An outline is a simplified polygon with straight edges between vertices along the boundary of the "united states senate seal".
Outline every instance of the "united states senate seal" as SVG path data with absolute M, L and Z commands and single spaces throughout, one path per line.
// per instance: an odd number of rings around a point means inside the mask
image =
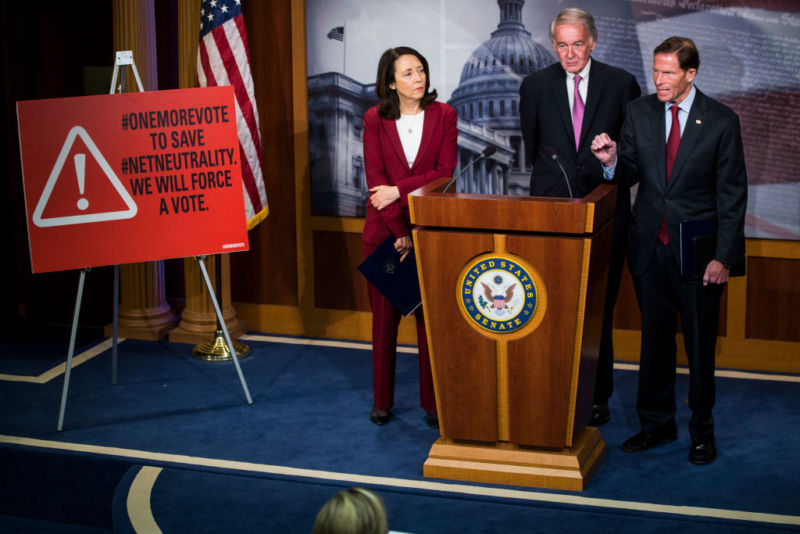
M 485 255 L 474 259 L 465 266 L 458 283 L 458 292 L 463 313 L 477 326 L 492 333 L 500 334 L 516 332 L 530 323 L 540 309 L 540 291 L 542 284 L 540 278 L 533 268 L 521 259 L 498 255 Z

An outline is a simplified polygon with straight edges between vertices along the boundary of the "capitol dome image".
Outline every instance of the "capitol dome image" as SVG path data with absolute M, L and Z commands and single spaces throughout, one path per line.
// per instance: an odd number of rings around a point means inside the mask
M 459 117 L 460 145 L 463 137 L 469 137 L 471 131 L 480 132 L 495 139 L 499 148 L 498 155 L 489 163 L 489 167 L 500 166 L 497 170 L 501 175 L 495 185 L 490 171 L 488 177 L 472 177 L 460 183 L 459 191 L 466 192 L 528 195 L 531 165 L 527 164 L 521 133 L 518 109 L 519 97 L 519 88 L 524 77 L 557 61 L 555 56 L 549 49 L 534 41 L 522 22 L 522 8 L 525 0 L 498 0 L 500 22 L 490 38 L 475 49 L 463 66 L 458 87 L 454 90 L 448 103 L 456 109 Z M 509 162 L 502 157 L 505 150 L 512 154 Z M 470 160 L 465 160 L 462 153 L 461 164 L 466 165 Z
M 459 159 L 455 173 L 458 177 L 455 188 L 457 192 L 486 194 L 529 195 L 531 166 L 527 162 L 521 132 L 518 108 L 520 86 L 524 77 L 557 61 L 555 54 L 547 47 L 534 41 L 522 22 L 523 0 L 498 0 L 499 22 L 487 40 L 474 49 L 464 62 L 458 84 L 447 102 L 458 112 L 458 137 Z M 323 72 L 308 77 L 309 162 L 310 166 L 312 214 L 364 218 L 368 196 L 363 157 L 362 118 L 365 111 L 377 103 L 374 83 L 362 83 L 340 72 Z M 497 150 L 488 158 L 469 165 L 491 144 Z

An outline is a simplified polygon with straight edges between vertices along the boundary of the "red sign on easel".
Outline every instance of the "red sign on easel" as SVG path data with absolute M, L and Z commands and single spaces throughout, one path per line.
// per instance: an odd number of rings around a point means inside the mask
M 248 245 L 233 91 L 231 86 L 17 102 L 28 230 L 33 273 L 247 250 Z

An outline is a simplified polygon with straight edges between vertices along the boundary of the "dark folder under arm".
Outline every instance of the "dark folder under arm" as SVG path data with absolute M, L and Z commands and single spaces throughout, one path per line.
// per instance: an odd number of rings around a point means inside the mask
M 687 281 L 702 279 L 709 262 L 714 259 L 717 239 L 717 222 L 713 219 L 703 221 L 684 221 L 680 223 L 680 259 L 682 278 Z
M 399 262 L 401 255 L 395 250 L 394 245 L 396 238 L 391 235 L 358 266 L 359 270 L 368 280 L 379 291 L 405 316 L 411 314 L 422 303 L 414 250 L 410 252 L 403 262 Z

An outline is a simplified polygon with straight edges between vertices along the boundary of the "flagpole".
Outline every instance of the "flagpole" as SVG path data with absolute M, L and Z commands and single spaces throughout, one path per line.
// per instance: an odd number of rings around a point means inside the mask
M 346 65 L 347 43 L 346 20 L 343 24 L 343 33 L 342 31 L 343 37 L 342 41 L 343 43 L 343 67 L 342 74 L 346 76 Z
M 202 0 L 201 29 L 199 35 L 197 67 L 198 85 L 202 87 L 218 85 L 233 85 L 236 90 L 238 144 L 243 156 L 241 164 L 243 183 L 245 187 L 245 211 L 249 229 L 266 216 L 267 200 L 261 165 L 261 143 L 257 111 L 251 75 L 249 50 L 240 1 L 231 6 L 214 0 Z M 249 352 L 249 347 L 239 341 L 233 342 L 229 338 L 224 316 L 218 311 L 215 333 L 208 342 L 196 346 L 192 353 L 197 357 L 209 361 L 225 361 L 245 357 Z M 212 304 L 224 294 L 222 288 L 223 254 L 214 256 L 216 292 L 208 279 L 209 296 Z

